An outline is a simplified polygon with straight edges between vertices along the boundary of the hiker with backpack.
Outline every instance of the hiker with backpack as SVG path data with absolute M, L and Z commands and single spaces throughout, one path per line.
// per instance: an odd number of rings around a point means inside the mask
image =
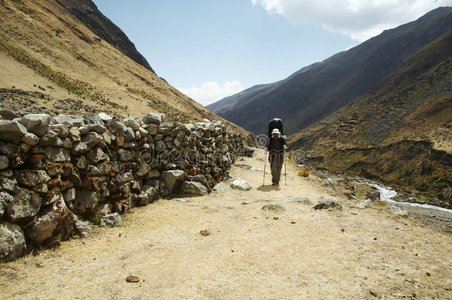
M 275 118 L 270 121 L 268 128 L 269 141 L 267 147 L 269 154 L 268 159 L 270 164 L 272 177 L 272 186 L 278 186 L 280 180 L 282 167 L 284 162 L 285 151 L 287 147 L 286 143 L 285 136 L 283 136 L 283 128 L 282 119 Z

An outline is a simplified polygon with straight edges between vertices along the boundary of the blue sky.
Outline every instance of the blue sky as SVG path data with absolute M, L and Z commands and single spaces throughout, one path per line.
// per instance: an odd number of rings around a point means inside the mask
M 158 75 L 164 78 L 171 84 L 204 105 L 257 84 L 273 82 L 283 79 L 305 66 L 325 59 L 334 54 L 354 46 L 386 29 L 414 20 L 435 7 L 447 5 L 452 5 L 452 0 L 314 0 L 139 0 L 130 1 L 116 0 L 94 0 L 99 9 L 125 32 L 138 49 L 147 59 Z

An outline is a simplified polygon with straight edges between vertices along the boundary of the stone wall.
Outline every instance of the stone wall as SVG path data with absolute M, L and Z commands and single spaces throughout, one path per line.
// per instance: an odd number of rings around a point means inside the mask
M 208 193 L 216 183 L 228 177 L 228 171 L 236 155 L 244 150 L 243 140 L 238 134 L 227 132 L 227 128 L 220 122 L 207 120 L 193 124 L 179 124 L 162 120 L 163 116 L 157 113 L 149 113 L 143 118 L 110 116 L 103 113 L 95 116 L 82 117 L 65 115 L 30 114 L 19 117 L 10 112 L 2 111 L 0 123 L 0 260 L 7 261 L 22 255 L 32 248 L 48 246 L 76 235 L 86 236 L 90 234 L 92 224 L 99 224 L 102 217 L 125 213 L 133 207 L 146 205 L 159 198 L 180 194 L 187 195 L 202 195 Z M 109 223 L 104 217 L 103 223 Z

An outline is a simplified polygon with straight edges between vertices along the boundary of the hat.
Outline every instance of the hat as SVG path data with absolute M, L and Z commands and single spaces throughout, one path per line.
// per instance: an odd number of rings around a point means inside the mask
M 276 128 L 272 130 L 272 134 L 280 134 L 280 131 Z

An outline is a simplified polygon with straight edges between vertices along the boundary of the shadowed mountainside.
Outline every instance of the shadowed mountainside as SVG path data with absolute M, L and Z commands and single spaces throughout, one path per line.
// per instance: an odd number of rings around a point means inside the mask
M 452 7 L 436 9 L 415 21 L 385 32 L 347 51 L 339 53 L 322 62 L 302 69 L 286 79 L 272 84 L 254 87 L 210 105 L 208 108 L 229 120 L 255 133 L 261 133 L 266 127 L 268 120 L 275 116 L 281 117 L 285 122 L 285 130 L 289 135 L 318 121 L 349 103 L 358 97 L 375 87 L 390 74 L 398 69 L 405 60 L 420 49 L 428 45 L 450 29 L 452 22 Z
M 452 56 L 450 50 L 452 46 L 452 28 L 437 39 L 411 56 L 392 74 L 377 87 L 321 121 L 291 136 L 291 149 L 299 149 L 303 161 L 320 168 L 324 168 L 338 172 L 345 172 L 379 180 L 385 183 L 403 188 L 412 195 L 405 195 L 405 200 L 414 194 L 417 200 L 423 202 L 432 202 L 441 206 L 452 207 Z

